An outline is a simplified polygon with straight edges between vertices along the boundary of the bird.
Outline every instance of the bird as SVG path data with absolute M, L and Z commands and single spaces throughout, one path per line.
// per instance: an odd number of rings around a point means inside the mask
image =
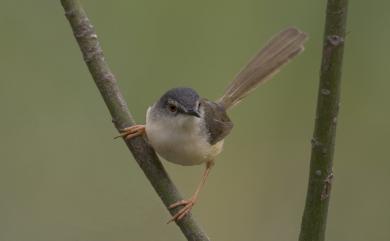
M 275 35 L 266 44 L 248 63 L 236 76 L 227 87 L 222 97 L 215 101 L 200 97 L 194 89 L 186 87 L 173 88 L 164 93 L 158 100 L 147 109 L 145 125 L 134 125 L 120 130 L 121 134 L 116 137 L 122 137 L 126 139 L 130 139 L 144 134 L 148 142 L 161 157 L 170 162 L 185 166 L 205 164 L 205 169 L 200 182 L 192 196 L 188 199 L 180 200 L 172 204 L 167 208 L 183 207 L 167 222 L 179 221 L 189 213 L 197 201 L 200 192 L 204 185 L 217 156 L 221 153 L 225 139 L 233 129 L 233 123 L 229 117 L 227 112 L 258 86 L 273 76 L 284 65 L 304 50 L 304 44 L 307 39 L 307 34 L 295 27 L 288 27 Z

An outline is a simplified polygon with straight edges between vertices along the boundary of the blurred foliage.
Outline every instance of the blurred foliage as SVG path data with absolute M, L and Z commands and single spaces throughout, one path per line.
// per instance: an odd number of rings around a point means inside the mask
M 119 81 L 134 117 L 142 124 L 146 108 L 171 86 L 192 86 L 203 96 L 214 99 L 221 95 L 225 86 L 250 57 L 271 36 L 286 26 L 296 25 L 311 35 L 306 51 L 266 85 L 259 89 L 231 112 L 235 127 L 193 212 L 213 240 L 297 240 L 306 190 L 311 138 L 314 116 L 322 40 L 325 1 L 244 0 L 240 1 L 154 1 L 100 1 L 84 0 L 84 5 L 97 30 L 107 58 Z M 1 50 L 0 107 L 1 111 L 0 128 L 0 241 L 61 241 L 152 240 L 156 241 L 185 240 L 175 225 L 165 225 L 169 215 L 121 141 L 113 141 L 112 136 L 116 134 L 106 109 L 85 66 L 58 1 L 19 1 L 3 0 L 0 8 Z M 390 19 L 388 12 L 389 1 L 370 2 L 358 0 L 350 3 L 347 44 L 344 61 L 342 103 L 339 119 L 334 171 L 336 175 L 328 222 L 327 240 L 384 241 L 390 240 L 390 190 L 390 166 L 387 151 L 390 133 L 388 97 L 390 69 L 388 65 L 390 34 L 386 24 Z M 184 194 L 191 195 L 200 177 L 202 167 L 187 168 L 164 162 L 170 174 Z

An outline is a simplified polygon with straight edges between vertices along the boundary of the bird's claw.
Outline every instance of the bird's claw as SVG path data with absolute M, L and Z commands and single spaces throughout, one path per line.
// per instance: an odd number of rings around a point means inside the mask
M 127 140 L 143 134 L 145 133 L 145 125 L 134 125 L 120 130 L 121 134 L 113 138 L 116 139 L 120 137 L 124 137 Z
M 175 203 L 169 206 L 168 209 L 171 209 L 179 206 L 183 206 L 184 204 L 184 207 L 177 212 L 167 223 L 168 224 L 174 221 L 178 221 L 180 220 L 190 212 L 192 208 L 195 204 L 195 200 L 196 199 L 192 198 L 187 200 L 182 200 Z

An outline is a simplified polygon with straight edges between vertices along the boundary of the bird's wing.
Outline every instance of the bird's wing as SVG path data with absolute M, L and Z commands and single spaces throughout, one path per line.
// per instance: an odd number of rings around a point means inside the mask
M 233 127 L 233 123 L 228 116 L 225 110 L 221 105 L 203 98 L 201 101 L 205 114 L 205 123 L 208 134 L 208 142 L 213 145 L 225 138 L 230 132 Z

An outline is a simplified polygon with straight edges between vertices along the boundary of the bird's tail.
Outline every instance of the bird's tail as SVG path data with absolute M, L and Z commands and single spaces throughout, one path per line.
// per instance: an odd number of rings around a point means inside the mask
M 224 94 L 218 101 L 226 110 L 236 104 L 260 84 L 263 83 L 279 70 L 281 67 L 305 49 L 303 45 L 307 38 L 307 34 L 294 27 L 290 27 L 282 31 L 272 38 L 260 52 L 255 55 L 253 59 L 243 68 L 229 85 Z

